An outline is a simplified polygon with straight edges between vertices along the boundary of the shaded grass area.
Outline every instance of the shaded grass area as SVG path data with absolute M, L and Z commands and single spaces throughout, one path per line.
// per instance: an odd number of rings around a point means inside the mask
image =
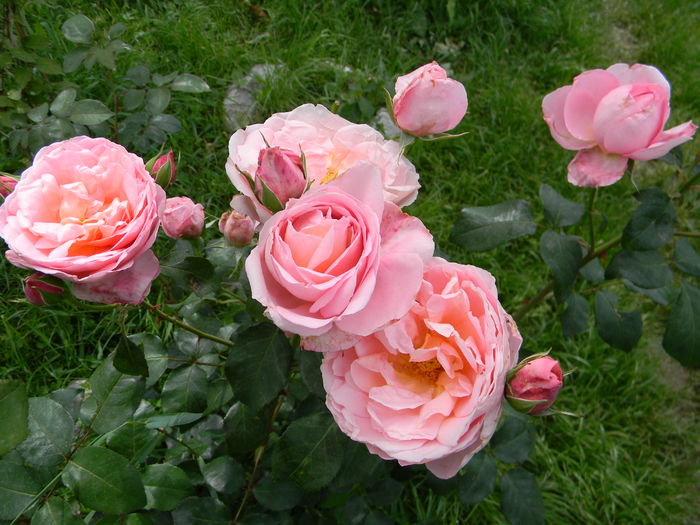
M 469 115 L 456 131 L 469 131 L 468 137 L 447 143 L 416 143 L 408 153 L 421 175 L 422 193 L 406 211 L 420 217 L 435 236 L 437 246 L 453 260 L 483 266 L 497 277 L 503 305 L 512 312 L 549 278 L 540 260 L 537 239 L 522 239 L 489 253 L 470 253 L 449 242 L 449 234 L 461 206 L 488 205 L 510 198 L 524 198 L 536 203 L 539 184 L 546 181 L 567 197 L 582 202 L 585 195 L 565 182 L 565 167 L 572 155 L 555 144 L 540 117 L 541 96 L 568 82 L 580 71 L 619 62 L 656 64 L 674 85 L 672 126 L 700 114 L 697 90 L 700 79 L 699 13 L 684 1 L 657 2 L 523 2 L 504 0 L 458 2 L 451 17 L 444 3 L 383 1 L 267 1 L 260 3 L 190 0 L 170 3 L 142 0 L 101 2 L 98 10 L 92 2 L 63 0 L 27 4 L 28 20 L 45 24 L 57 36 L 63 19 L 81 11 L 103 28 L 120 21 L 128 26 L 123 39 L 135 49 L 118 57 L 121 70 L 142 62 L 158 73 L 188 72 L 203 76 L 212 87 L 211 95 L 181 95 L 170 106 L 185 128 L 171 143 L 181 153 L 178 178 L 170 196 L 186 194 L 203 203 L 213 218 L 226 210 L 233 190 L 224 172 L 229 133 L 224 130 L 222 103 L 228 84 L 242 78 L 255 63 L 273 63 L 282 70 L 258 95 L 260 119 L 306 102 L 320 103 L 349 116 L 361 98 L 378 108 L 384 100 L 378 86 L 392 87 L 395 77 L 435 58 L 467 86 L 470 100 Z M 569 341 L 562 338 L 555 305 L 547 303 L 520 325 L 530 352 L 550 348 L 565 368 L 576 368 L 561 396 L 559 406 L 587 417 L 539 419 L 538 445 L 528 466 L 539 477 L 550 523 L 683 523 L 692 520 L 698 503 L 692 477 L 698 462 L 698 375 L 677 369 L 656 351 L 657 338 L 646 335 L 640 349 L 627 354 L 606 347 L 591 330 Z M 114 313 L 51 312 L 30 307 L 21 301 L 20 271 L 1 261 L 0 344 L 1 375 L 24 378 L 37 396 L 88 374 L 115 343 Z M 415 482 L 390 512 L 400 523 L 504 523 L 495 495 L 473 508 L 459 504 L 455 496 L 443 496 Z M 626 179 L 600 193 L 599 206 L 613 224 L 633 208 L 632 184 Z M 640 186 L 672 183 L 674 170 L 656 161 L 642 167 L 636 181 Z M 4 138 L 0 144 L 0 169 L 20 171 L 31 159 L 10 156 Z M 132 313 L 129 330 L 166 330 L 146 315 Z M 78 72 L 70 78 L 80 85 L 89 85 L 99 72 Z M 645 322 L 651 327 L 664 310 L 645 306 Z M 206 235 L 219 235 L 214 224 Z M 677 380 L 670 386 L 664 374 Z M 617 233 L 612 226 L 605 239 Z

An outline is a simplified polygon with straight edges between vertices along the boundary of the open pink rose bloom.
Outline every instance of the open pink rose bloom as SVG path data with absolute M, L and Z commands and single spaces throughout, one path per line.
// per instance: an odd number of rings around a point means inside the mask
M 159 215 L 165 200 L 165 195 L 146 170 L 142 160 L 122 147 L 103 138 L 76 137 L 44 147 L 36 154 L 32 166 L 25 170 L 15 189 L 0 208 L 0 234 L 10 248 L 6 253 L 8 260 L 16 266 L 36 270 L 73 283 L 73 294 L 82 299 L 106 303 L 140 303 L 148 292 L 152 281 L 159 274 L 159 262 L 150 249 L 158 233 Z
M 667 130 L 664 127 L 670 115 L 670 84 L 657 68 L 637 63 L 631 67 L 626 64 L 615 64 L 606 70 L 596 69 L 584 72 L 575 78 L 572 85 L 562 87 L 547 95 L 542 102 L 543 115 L 554 139 L 566 149 L 579 151 L 568 166 L 568 179 L 573 185 L 592 187 L 605 186 L 615 183 L 623 176 L 629 159 L 644 161 L 658 158 L 666 154 L 674 147 L 691 139 L 697 127 L 689 121 Z
M 408 205 L 415 200 L 419 188 L 418 175 L 413 165 L 400 153 L 400 146 L 397 142 L 384 139 L 380 133 L 368 125 L 351 123 L 320 105 L 305 104 L 289 112 L 274 114 L 262 124 L 255 124 L 233 133 L 229 143 L 229 157 L 226 163 L 226 171 L 233 184 L 241 194 L 234 197 L 231 203 L 232 208 L 260 222 L 264 222 L 273 214 L 256 198 L 255 191 L 241 171 L 254 176 L 258 169 L 261 151 L 269 146 L 282 148 L 299 155 L 303 152 L 306 160 L 307 174 L 311 186 L 318 186 L 341 176 L 348 170 L 359 163 L 371 163 L 379 170 L 385 199 L 399 206 Z
M 360 340 L 350 349 L 325 354 L 322 369 L 327 405 L 340 428 L 354 440 L 366 443 L 370 451 L 386 459 L 398 459 L 401 465 L 425 464 L 432 473 L 441 478 L 453 477 L 490 439 L 496 428 L 501 412 L 506 374 L 515 363 L 522 340 L 513 321 L 499 303 L 494 279 L 488 272 L 476 267 L 452 263 L 434 257 L 427 263 L 420 289 L 408 313 L 399 320 Z

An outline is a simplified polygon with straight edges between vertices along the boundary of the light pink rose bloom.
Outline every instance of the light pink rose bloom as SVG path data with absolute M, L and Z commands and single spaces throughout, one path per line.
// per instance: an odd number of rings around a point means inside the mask
M 615 64 L 606 70 L 598 69 L 587 71 L 577 76 L 571 85 L 562 87 L 547 95 L 542 102 L 543 115 L 553 137 L 564 149 L 581 150 L 574 158 L 568 167 L 568 181 L 577 186 L 595 187 L 613 184 L 623 176 L 629 159 L 644 161 L 658 158 L 666 154 L 674 147 L 691 139 L 697 127 L 690 121 L 664 131 L 664 127 L 670 115 L 670 84 L 657 68 L 637 63 L 631 67 L 626 64 Z
M 200 236 L 203 229 L 205 216 L 202 204 L 195 204 L 188 196 L 178 197 L 168 198 L 165 203 L 165 207 L 161 217 L 162 225 L 163 229 L 168 236 L 175 239 L 192 239 Z
M 7 197 L 14 189 L 18 182 L 15 178 L 7 176 L 0 175 L 0 197 Z
M 248 217 L 233 210 L 229 212 L 226 212 L 221 216 L 218 224 L 220 232 L 222 233 L 226 241 L 232 245 L 241 247 L 250 244 L 253 238 L 255 229 L 254 221 Z
M 249 126 L 234 133 L 229 142 L 229 157 L 226 164 L 226 171 L 233 184 L 241 194 L 234 197 L 231 203 L 232 208 L 262 223 L 272 215 L 271 211 L 259 203 L 253 188 L 239 170 L 254 176 L 258 168 L 260 151 L 269 145 L 304 154 L 306 159 L 307 175 L 312 186 L 320 186 L 341 176 L 358 163 L 370 163 L 376 166 L 380 172 L 385 200 L 404 207 L 415 200 L 419 188 L 418 175 L 413 165 L 402 155 L 399 143 L 384 139 L 379 132 L 367 125 L 354 124 L 339 116 L 332 113 L 322 105 L 305 104 L 290 112 L 274 114 L 263 123 Z
M 563 383 L 563 375 L 559 363 L 551 357 L 545 356 L 531 360 L 516 372 L 508 382 L 507 391 L 507 396 L 517 410 L 519 401 L 538 402 L 529 406 L 524 411 L 532 416 L 538 414 L 549 408 L 555 401 Z
M 393 99 L 393 105 L 394 117 L 399 128 L 412 135 L 421 136 L 449 131 L 458 125 L 466 113 L 468 105 L 467 93 L 463 84 L 453 79 L 447 77 L 446 71 L 435 61 L 420 67 L 409 74 L 398 77 L 395 86 L 395 95 Z
M 159 274 L 159 263 L 150 249 L 158 233 L 159 215 L 165 201 L 165 194 L 146 170 L 142 160 L 119 145 L 102 138 L 77 137 L 42 148 L 36 155 L 32 166 L 25 170 L 15 189 L 0 208 L 0 233 L 10 248 L 6 253 L 8 260 L 16 266 L 36 270 L 73 283 L 73 293 L 80 298 L 99 302 L 139 304 L 150 289 L 151 281 Z M 118 288 L 107 290 L 108 285 L 117 281 L 121 284 Z
M 319 351 L 334 350 L 349 346 L 358 338 L 370 333 L 407 312 L 420 285 L 424 262 L 432 255 L 434 247 L 431 235 L 419 220 L 402 213 L 396 205 L 384 201 L 379 171 L 376 166 L 366 164 L 356 166 L 331 183 L 312 189 L 300 198 L 290 200 L 285 209 L 272 216 L 262 228 L 258 243 L 247 259 L 245 265 L 253 297 L 267 307 L 266 314 L 283 330 L 303 336 L 305 348 Z
M 506 373 L 514 366 L 522 340 L 515 324 L 499 303 L 494 278 L 487 272 L 477 267 L 452 263 L 433 257 L 426 265 L 422 285 L 409 312 L 398 321 L 359 341 L 350 349 L 325 354 L 321 369 L 327 397 L 326 404 L 342 431 L 352 439 L 366 444 L 371 452 L 385 459 L 397 459 L 401 465 L 424 464 L 435 475 L 444 479 L 454 476 L 489 440 L 495 431 L 502 410 Z
M 168 187 L 174 183 L 176 178 L 176 165 L 173 151 L 169 151 L 154 160 L 153 164 L 149 171 L 158 185 L 164 188 Z

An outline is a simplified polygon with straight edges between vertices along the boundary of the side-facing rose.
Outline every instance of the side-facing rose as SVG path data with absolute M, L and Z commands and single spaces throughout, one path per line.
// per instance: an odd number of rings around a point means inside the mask
M 312 189 L 299 199 L 290 199 L 285 209 L 275 214 L 262 228 L 258 244 L 246 260 L 246 271 L 254 298 L 267 307 L 266 314 L 283 330 L 304 336 L 304 348 L 322 351 L 348 347 L 358 338 L 370 333 L 407 312 L 420 285 L 424 262 L 432 255 L 434 246 L 431 235 L 419 220 L 402 213 L 396 205 L 384 201 L 378 168 L 369 164 L 357 166 L 331 183 Z
M 522 339 L 513 321 L 499 303 L 494 278 L 487 272 L 477 267 L 451 263 L 435 257 L 427 263 L 421 287 L 409 312 L 400 320 L 361 340 L 350 349 L 325 354 L 321 368 L 328 407 L 342 431 L 354 440 L 367 444 L 369 451 L 387 459 L 397 459 L 401 465 L 423 464 L 440 479 L 452 477 L 487 443 L 495 431 L 502 408 L 506 374 L 514 366 Z
M 434 61 L 398 78 L 395 85 L 395 95 L 393 99 L 393 105 L 394 117 L 399 128 L 412 135 L 421 136 L 449 131 L 458 125 L 466 113 L 468 105 L 467 93 L 464 85 L 456 80 L 447 77 L 447 73 L 438 63 Z
M 290 112 L 274 114 L 262 124 L 251 125 L 233 134 L 229 143 L 229 157 L 226 164 L 226 171 L 233 184 L 241 194 L 235 196 L 231 203 L 232 208 L 262 223 L 273 214 L 256 198 L 255 191 L 241 171 L 254 175 L 258 169 L 260 152 L 269 146 L 282 148 L 299 154 L 303 152 L 306 160 L 307 176 L 313 187 L 322 185 L 338 177 L 359 163 L 370 163 L 377 167 L 381 177 L 385 200 L 401 206 L 408 205 L 415 200 L 419 188 L 418 175 L 412 163 L 402 155 L 399 143 L 384 139 L 380 133 L 369 126 L 351 123 L 320 105 L 305 104 Z
M 175 239 L 191 239 L 199 237 L 202 233 L 205 218 L 204 213 L 204 207 L 200 204 L 195 204 L 188 196 L 168 198 L 166 201 L 165 207 L 161 217 L 163 229 L 168 236 Z
M 239 213 L 232 209 L 230 212 L 226 212 L 221 215 L 218 225 L 220 231 L 227 242 L 235 246 L 243 247 L 251 243 L 254 236 L 255 228 L 255 224 L 253 220 L 246 216 Z
M 8 176 L 0 175 L 0 196 L 4 198 L 8 196 L 12 192 L 16 186 L 18 181 L 14 178 Z
M 656 67 L 640 64 L 630 66 L 621 63 L 610 66 L 607 70 L 597 69 L 586 71 L 577 76 L 572 84 L 558 89 L 547 95 L 542 102 L 543 115 L 553 137 L 565 149 L 580 150 L 568 166 L 568 179 L 573 185 L 591 187 L 606 186 L 615 183 L 623 176 L 629 159 L 644 161 L 661 157 L 674 147 L 691 139 L 697 127 L 689 121 L 664 131 L 664 127 L 670 115 L 670 99 L 671 89 L 669 83 Z
M 563 383 L 563 374 L 559 363 L 554 359 L 548 356 L 544 356 L 529 360 L 525 363 L 521 363 L 515 370 L 508 382 L 506 395 L 509 402 L 516 410 L 532 415 L 540 414 L 549 408 L 555 401 Z
M 150 285 L 159 272 L 159 263 L 150 249 L 158 232 L 159 216 L 165 201 L 165 194 L 146 170 L 142 160 L 119 145 L 103 138 L 76 137 L 44 147 L 36 154 L 32 166 L 24 171 L 18 184 L 0 208 L 0 235 L 8 245 L 7 258 L 13 265 L 39 271 L 73 283 L 73 294 L 82 299 L 107 303 L 140 303 L 150 289 Z

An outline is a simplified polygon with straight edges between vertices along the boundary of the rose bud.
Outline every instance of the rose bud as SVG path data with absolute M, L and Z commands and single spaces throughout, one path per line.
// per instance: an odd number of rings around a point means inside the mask
M 48 304 L 55 304 L 65 292 L 65 287 L 63 281 L 55 277 L 37 272 L 25 278 L 23 289 L 27 301 L 36 306 L 44 306 Z
M 300 197 L 306 188 L 306 178 L 304 174 L 303 162 L 300 156 L 290 150 L 278 147 L 270 147 L 261 150 L 258 159 L 258 165 L 255 175 L 255 194 L 261 203 L 274 212 L 281 210 L 289 199 Z
M 393 105 L 394 117 L 397 124 L 404 132 L 417 136 L 421 136 L 445 132 L 450 130 L 457 126 L 464 116 L 467 110 L 468 102 L 466 89 L 461 83 L 453 79 L 448 78 L 445 70 L 434 61 L 398 78 L 395 85 L 395 95 L 393 99 Z
M 14 189 L 18 182 L 15 178 L 7 176 L 0 175 L 0 194 L 3 198 L 8 196 Z
M 200 204 L 195 204 L 189 197 L 176 197 L 166 199 L 164 211 L 161 218 L 163 229 L 168 236 L 175 239 L 191 239 L 199 237 L 202 233 L 204 222 L 204 207 Z
M 254 234 L 255 224 L 251 218 L 232 209 L 232 211 L 223 213 L 219 221 L 219 229 L 228 243 L 240 247 L 248 245 L 252 240 Z
M 547 356 L 525 359 L 510 373 L 506 391 L 506 396 L 509 402 L 516 410 L 531 415 L 535 415 L 543 412 L 553 404 L 562 385 L 563 374 L 559 362 Z
M 167 153 L 149 160 L 146 167 L 154 179 L 161 187 L 166 188 L 174 183 L 176 175 L 176 167 L 174 155 L 173 151 L 168 151 Z

